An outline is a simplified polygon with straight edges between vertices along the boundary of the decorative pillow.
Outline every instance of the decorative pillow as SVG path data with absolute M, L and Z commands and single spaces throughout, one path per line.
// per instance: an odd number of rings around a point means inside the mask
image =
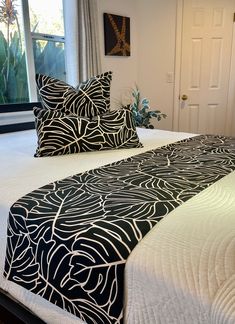
M 40 124 L 40 120 L 43 118 L 44 120 L 49 119 L 58 118 L 63 117 L 67 115 L 74 115 L 67 111 L 65 112 L 63 112 L 59 110 L 52 110 L 44 109 L 40 107 L 35 107 L 34 106 L 33 111 L 35 118 L 35 122 L 37 123 L 39 122 Z
M 36 127 L 38 138 L 38 147 L 36 151 L 35 157 L 59 155 L 75 153 L 88 151 L 101 150 L 120 148 L 125 148 L 142 147 L 137 134 L 133 120 L 131 111 L 127 109 L 118 110 L 96 117 L 92 120 L 84 117 L 80 117 L 73 115 L 67 115 L 59 111 L 50 111 L 35 108 L 34 111 L 36 119 Z
M 36 82 L 38 90 L 43 106 L 43 108 L 51 110 L 59 110 L 62 112 L 69 112 L 78 116 L 91 117 L 108 112 L 110 105 L 110 86 L 112 78 L 112 72 L 110 71 L 97 76 L 93 77 L 86 81 L 81 83 L 76 89 L 64 82 L 48 76 L 40 74 L 36 74 Z

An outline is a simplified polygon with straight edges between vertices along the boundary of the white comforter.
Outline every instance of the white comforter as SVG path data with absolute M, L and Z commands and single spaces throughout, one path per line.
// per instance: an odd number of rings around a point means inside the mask
M 152 230 L 134 250 L 127 262 L 125 288 L 125 322 L 133 324 L 159 324 L 169 323 L 186 324 L 203 323 L 208 324 L 235 323 L 235 254 L 235 176 L 234 172 L 190 200 L 172 212 Z M 0 258 L 0 272 L 3 272 L 5 253 L 7 219 L 10 206 L 20 197 L 29 192 L 52 181 L 134 155 L 190 136 L 189 134 L 154 130 L 139 129 L 139 136 L 145 148 L 139 149 L 120 150 L 86 153 L 56 157 L 40 158 L 33 157 L 36 145 L 36 137 L 34 131 L 29 131 L 0 135 L 0 168 L 1 172 L 0 203 L 0 237 L 1 241 Z M 6 291 L 24 304 L 47 323 L 83 323 L 79 319 L 51 304 L 44 299 L 1 277 L 0 282 L 0 287 Z

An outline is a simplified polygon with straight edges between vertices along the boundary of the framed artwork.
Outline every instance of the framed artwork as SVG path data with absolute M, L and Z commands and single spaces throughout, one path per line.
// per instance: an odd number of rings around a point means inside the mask
M 130 17 L 121 16 L 107 13 L 104 13 L 104 29 L 105 51 L 105 55 L 126 56 L 130 56 Z

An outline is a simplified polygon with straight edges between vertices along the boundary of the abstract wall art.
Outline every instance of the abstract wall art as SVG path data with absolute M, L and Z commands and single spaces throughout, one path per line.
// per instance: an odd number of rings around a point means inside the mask
M 107 13 L 104 13 L 104 29 L 105 51 L 105 55 L 124 56 L 130 56 L 130 17 L 121 16 Z

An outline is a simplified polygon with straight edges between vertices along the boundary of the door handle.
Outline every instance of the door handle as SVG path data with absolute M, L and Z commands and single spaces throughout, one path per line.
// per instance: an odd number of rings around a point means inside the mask
M 185 94 L 183 94 L 181 98 L 183 101 L 187 100 L 188 98 L 189 97 Z

